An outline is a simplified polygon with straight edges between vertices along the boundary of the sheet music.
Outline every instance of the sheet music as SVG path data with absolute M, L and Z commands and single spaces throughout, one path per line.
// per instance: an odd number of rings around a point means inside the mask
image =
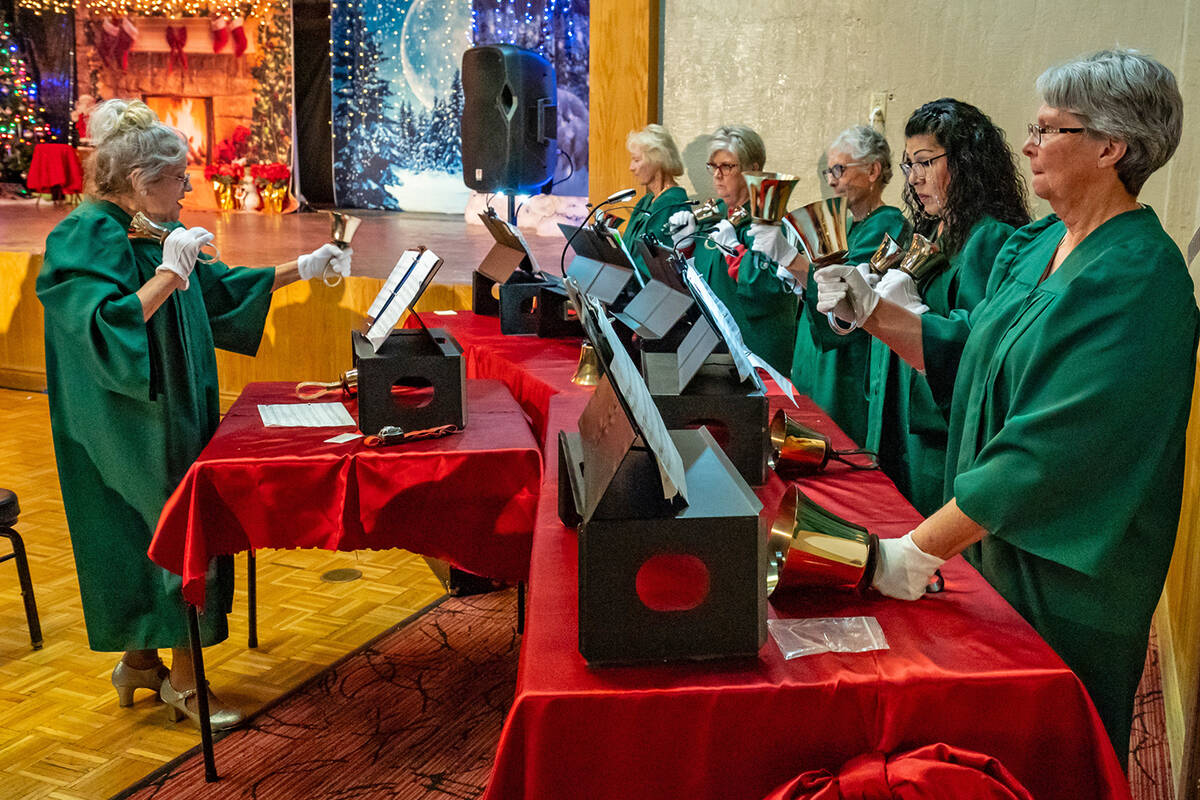
M 767 373 L 770 378 L 783 390 L 794 405 L 798 407 L 793 384 L 769 364 L 751 351 L 747 351 L 750 360 L 754 367 Z
M 614 383 L 614 388 L 625 401 L 625 407 L 633 417 L 634 427 L 652 452 L 658 465 L 664 496 L 667 500 L 678 494 L 687 500 L 687 491 L 685 469 L 682 458 L 640 373 L 625 349 L 621 344 L 606 315 L 602 312 L 595 316 L 595 321 L 612 354 L 607 374 Z
M 396 288 L 390 301 L 385 301 L 384 308 L 371 326 L 366 335 L 376 352 L 403 315 L 417 298 L 431 276 L 440 264 L 440 260 L 432 250 L 424 250 L 417 258 Z
M 258 408 L 264 427 L 326 427 L 357 426 L 356 422 L 350 415 L 343 404 L 339 402 L 317 403 L 259 404 Z
M 753 366 L 746 357 L 748 351 L 736 322 L 727 308 L 696 270 L 690 262 L 685 271 L 685 279 L 695 298 L 726 344 L 737 369 L 740 380 L 752 379 L 761 389 L 765 389 Z
M 367 317 L 373 320 L 377 318 L 384 307 L 393 296 L 396 290 L 415 262 L 417 257 L 417 251 L 405 251 L 397 262 L 381 289 L 373 301 L 367 313 Z

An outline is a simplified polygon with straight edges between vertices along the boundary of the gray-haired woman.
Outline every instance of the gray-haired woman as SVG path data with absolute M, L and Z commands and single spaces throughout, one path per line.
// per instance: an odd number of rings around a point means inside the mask
M 1144 661 L 1149 627 L 1171 557 L 1180 506 L 1184 450 L 1200 321 L 1185 261 L 1151 209 L 1136 200 L 1146 178 L 1172 156 L 1182 133 L 1182 100 L 1171 70 L 1134 50 L 1100 52 L 1048 70 L 1037 81 L 1044 100 L 1023 148 L 1032 168 L 1034 192 L 1049 202 L 1055 213 L 1016 231 L 998 254 L 987 295 L 969 316 L 916 315 L 877 297 L 855 272 L 819 270 L 820 307 L 859 322 L 917 368 L 926 370 L 934 390 L 952 395 L 945 506 L 908 535 L 885 543 L 874 584 L 884 594 L 907 599 L 921 598 L 927 578 L 942 561 L 962 551 L 1002 595 L 1031 622 L 1087 685 L 1120 759 L 1126 758 L 1133 702 Z
M 186 140 L 139 101 L 111 100 L 98 106 L 88 121 L 95 150 L 88 164 L 89 198 L 53 229 L 36 289 L 44 308 L 48 394 L 57 463 L 91 649 L 124 652 L 111 677 L 121 705 L 131 705 L 135 688 L 159 691 L 175 719 L 196 716 L 196 692 L 180 579 L 152 563 L 146 553 L 158 517 L 166 499 L 215 430 L 219 413 L 214 346 L 252 356 L 257 349 L 273 289 L 322 274 L 327 264 L 343 275 L 350 273 L 350 253 L 329 245 L 271 269 L 230 268 L 218 261 L 198 260 L 200 249 L 213 238 L 206 229 L 179 225 L 180 202 L 189 189 Z M 204 645 L 224 640 L 232 586 L 231 564 L 221 558 L 209 570 L 211 599 L 200 618 Z M 131 218 L 139 212 L 172 230 L 163 243 L 127 236 Z M 227 728 L 242 720 L 240 712 L 211 699 L 213 728 Z M 174 649 L 169 672 L 158 656 L 158 648 Z
M 825 315 L 815 312 L 817 294 L 808 273 L 803 276 L 810 285 L 806 297 L 807 312 L 799 322 L 791 369 L 791 379 L 798 389 L 812 398 L 855 442 L 867 443 L 869 408 L 866 388 L 869 380 L 871 337 L 856 330 L 842 337 L 831 330 Z M 845 199 L 850 215 L 847 237 L 849 249 L 844 263 L 857 264 L 867 262 L 886 234 L 900 243 L 906 238 L 909 226 L 900 209 L 883 203 L 882 192 L 892 176 L 892 154 L 886 138 L 872 127 L 860 125 L 843 130 L 831 143 L 826 154 L 827 165 L 822 174 L 836 195 Z

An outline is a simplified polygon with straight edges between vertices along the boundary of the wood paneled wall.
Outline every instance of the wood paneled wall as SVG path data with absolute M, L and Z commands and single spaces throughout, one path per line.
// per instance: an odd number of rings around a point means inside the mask
M 35 283 L 42 264 L 41 254 L 13 252 L 0 252 L 0 386 L 29 391 L 44 391 L 46 387 L 43 321 L 42 307 L 35 294 Z
M 594 203 L 631 184 L 625 140 L 629 132 L 659 120 L 660 64 L 660 0 L 592 0 L 590 15 L 589 190 L 590 200 Z

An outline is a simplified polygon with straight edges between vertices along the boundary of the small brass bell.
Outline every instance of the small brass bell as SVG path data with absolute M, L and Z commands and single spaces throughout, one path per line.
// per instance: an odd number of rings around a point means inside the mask
M 571 379 L 572 383 L 582 386 L 596 386 L 599 382 L 601 375 L 599 357 L 593 345 L 589 342 L 584 342 L 581 347 L 577 368 Z

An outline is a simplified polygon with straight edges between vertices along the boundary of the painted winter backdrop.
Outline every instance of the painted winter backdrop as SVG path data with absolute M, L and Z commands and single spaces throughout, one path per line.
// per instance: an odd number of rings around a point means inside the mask
M 519 5 L 508 0 L 357 0 L 335 0 L 331 6 L 335 199 L 343 206 L 451 213 L 462 213 L 471 192 L 462 183 L 460 122 L 462 109 L 461 54 L 472 45 L 506 41 L 541 52 L 555 63 L 559 84 L 559 148 L 571 158 L 560 158 L 554 194 L 587 194 L 587 0 L 532 0 Z

